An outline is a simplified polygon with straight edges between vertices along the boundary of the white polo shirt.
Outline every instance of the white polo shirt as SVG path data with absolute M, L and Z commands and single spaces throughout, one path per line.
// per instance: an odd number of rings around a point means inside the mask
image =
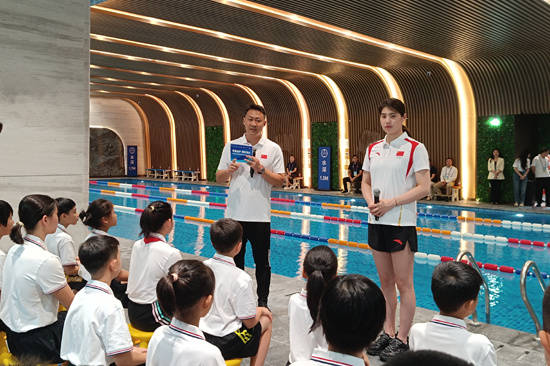
M 515 159 L 512 167 L 518 169 L 519 173 L 523 173 L 530 168 L 531 164 L 530 165 L 530 160 L 528 157 L 526 161 L 526 166 L 524 170 L 521 164 L 521 159 L 517 158 L 518 159 Z
M 225 366 L 225 362 L 219 349 L 205 340 L 204 335 L 198 327 L 185 323 L 173 317 L 171 324 L 162 326 L 156 329 L 148 345 L 146 365 L 151 366 L 178 366 L 182 365 L 205 366 Z
M 327 366 L 365 366 L 365 361 L 361 358 L 356 357 L 351 355 L 330 351 L 317 348 L 314 350 L 310 360 L 300 361 L 295 362 L 290 365 L 299 366 L 316 366 L 320 365 Z
M 0 290 L 2 289 L 3 277 L 3 269 L 6 257 L 6 253 L 1 250 L 0 251 Z
M 381 190 L 380 199 L 392 199 L 410 190 L 416 186 L 415 173 L 422 170 L 429 170 L 430 166 L 427 150 L 423 144 L 409 137 L 405 131 L 403 134 L 389 144 L 386 142 L 387 136 L 382 140 L 373 143 L 367 148 L 363 165 L 363 170 L 369 172 L 371 176 L 371 186 L 373 191 L 377 188 Z M 416 226 L 416 201 L 407 204 L 396 206 L 375 221 L 374 216 L 369 214 L 369 223 L 398 226 Z
M 63 225 L 59 224 L 55 233 L 47 235 L 45 239 L 45 243 L 49 252 L 59 257 L 63 266 L 77 265 L 75 245 L 73 240 L 71 236 Z
M 157 300 L 156 289 L 157 284 L 160 279 L 168 274 L 170 266 L 182 259 L 181 252 L 168 243 L 163 235 L 156 233 L 152 233 L 149 237 L 136 241 L 132 248 L 128 281 L 127 288 L 127 293 L 130 300 L 139 304 L 150 304 Z
M 547 159 L 543 157 L 540 154 L 533 158 L 532 164 L 535 168 L 535 177 L 538 178 L 546 178 L 550 177 L 550 173 L 548 169 L 548 163 Z
M 13 332 L 23 333 L 31 330 L 49 325 L 57 321 L 59 302 L 52 293 L 64 288 L 67 284 L 61 263 L 58 257 L 49 252 L 41 239 L 32 235 L 25 235 L 24 244 L 13 245 L 8 251 L 3 270 L 3 284 L 0 305 L 0 317 Z
M 85 241 L 92 237 L 97 236 L 109 236 L 113 237 L 113 236 L 104 231 L 98 229 L 92 228 L 89 234 L 86 237 L 84 241 Z
M 63 331 L 60 355 L 62 359 L 70 361 L 73 365 L 110 365 L 113 361 L 112 356 L 128 352 L 133 349 L 133 345 L 121 302 L 115 298 L 111 289 L 106 283 L 100 281 L 92 280 L 76 294 L 67 314 Z
M 239 221 L 256 222 L 270 222 L 271 216 L 271 202 L 270 197 L 272 185 L 265 180 L 260 174 L 254 173 L 253 177 L 250 176 L 250 167 L 244 163 L 240 163 L 239 169 L 232 174 L 229 189 L 227 203 L 226 217 Z M 262 137 L 258 143 L 252 147 L 256 152 L 255 156 L 260 160 L 261 165 L 272 172 L 281 174 L 285 173 L 284 160 L 281 148 L 274 142 L 264 137 Z M 223 150 L 217 170 L 224 170 L 228 169 L 231 162 L 230 144 L 250 145 L 244 135 L 243 136 L 226 144 Z
M 289 361 L 291 363 L 302 360 L 310 360 L 314 348 L 320 348 L 324 350 L 328 350 L 328 346 L 321 326 L 319 326 L 312 332 L 309 331 L 313 323 L 307 304 L 307 291 L 303 288 L 300 293 L 296 293 L 290 297 L 288 308 L 289 322 L 289 334 L 290 346 Z
M 211 335 L 222 337 L 235 331 L 242 327 L 242 320 L 251 319 L 256 317 L 257 302 L 253 290 L 253 284 L 252 279 L 247 273 L 235 266 L 233 258 L 216 253 L 213 258 L 207 260 L 203 263 L 210 267 L 214 273 L 215 277 L 215 287 L 213 304 L 209 312 L 205 317 L 201 318 L 199 326 L 202 331 Z
M 486 336 L 469 332 L 466 327 L 466 323 L 461 319 L 440 315 L 435 315 L 431 322 L 414 324 L 410 331 L 409 340 L 410 349 L 414 351 L 419 350 L 433 350 L 443 352 L 465 360 L 477 366 L 496 366 L 496 353 L 493 345 Z

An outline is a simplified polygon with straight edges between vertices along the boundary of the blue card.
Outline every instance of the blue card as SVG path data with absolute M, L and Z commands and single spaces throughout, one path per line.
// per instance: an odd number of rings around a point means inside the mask
M 246 162 L 246 156 L 252 156 L 253 154 L 253 149 L 251 145 L 247 145 L 231 144 L 230 149 L 231 147 L 231 161 L 235 160 L 238 162 Z

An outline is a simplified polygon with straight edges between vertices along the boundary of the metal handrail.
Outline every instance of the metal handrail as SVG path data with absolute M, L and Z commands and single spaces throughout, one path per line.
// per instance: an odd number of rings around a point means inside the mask
M 471 252 L 467 251 L 463 251 L 458 254 L 456 259 L 457 263 L 461 261 L 463 257 L 467 257 L 468 260 L 471 264 L 472 268 L 479 274 L 482 279 L 482 284 L 484 288 L 485 292 L 485 305 L 486 323 L 490 323 L 490 297 L 489 288 L 487 283 L 476 261 Z M 480 325 L 477 314 L 477 308 L 472 315 L 473 325 L 476 326 Z
M 524 263 L 521 273 L 520 278 L 520 290 L 523 301 L 532 319 L 535 324 L 537 336 L 538 337 L 539 332 L 541 329 L 541 325 L 535 312 L 527 296 L 526 287 L 526 278 L 528 274 L 530 268 L 532 268 L 533 272 L 537 278 L 543 292 L 545 292 L 547 287 L 542 278 L 541 273 L 538 267 L 534 261 L 530 260 Z

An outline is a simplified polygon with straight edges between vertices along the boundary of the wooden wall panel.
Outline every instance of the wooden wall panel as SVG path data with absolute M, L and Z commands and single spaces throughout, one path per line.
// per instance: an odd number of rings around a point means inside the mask
M 285 167 L 290 155 L 294 153 L 300 172 L 302 167 L 301 150 L 301 139 L 302 137 L 300 116 L 297 104 L 294 98 L 285 86 L 277 82 L 269 82 L 249 85 L 258 95 L 262 101 L 266 110 L 268 122 L 268 138 L 278 144 L 282 149 L 285 161 Z
M 147 116 L 149 122 L 151 157 L 151 168 L 163 168 L 167 169 L 171 168 L 170 135 L 170 128 L 168 119 L 165 112 L 158 103 L 149 97 L 133 96 L 129 98 L 137 102 Z
M 189 170 L 200 170 L 200 154 L 199 141 L 198 120 L 195 112 L 188 101 L 183 97 L 174 93 L 163 93 L 156 95 L 160 98 L 167 104 L 173 114 L 176 130 L 177 152 L 177 165 L 178 169 Z
M 226 106 L 230 120 L 231 136 L 232 140 L 244 135 L 244 127 L 242 122 L 243 112 L 252 102 L 251 98 L 241 89 L 237 87 L 227 87 L 223 88 L 209 88 L 220 97 Z
M 208 94 L 203 91 L 199 89 L 189 89 L 181 91 L 192 97 L 199 106 L 202 112 L 205 124 L 205 126 L 222 126 L 223 124 L 222 115 L 217 105 L 213 99 Z
M 333 122 L 337 120 L 337 115 L 335 103 L 327 87 L 317 78 L 311 77 L 296 76 L 288 79 L 290 81 L 300 90 L 304 97 L 308 106 L 311 123 L 322 122 Z
M 532 52 L 489 59 L 482 59 L 468 60 L 460 62 L 468 75 L 473 89 L 476 102 L 476 111 L 478 116 L 524 114 L 537 114 L 550 113 L 550 51 L 536 51 Z
M 394 77 L 401 88 L 405 102 L 408 117 L 407 124 L 414 138 L 424 143 L 430 156 L 431 163 L 437 167 L 439 171 L 443 165 L 447 156 L 451 156 L 454 160 L 454 165 L 460 167 L 460 144 L 458 107 L 456 94 L 450 78 L 443 68 L 435 64 L 431 67 L 401 68 L 388 70 Z M 459 169 L 459 180 L 461 173 Z
M 378 77 L 370 72 L 359 72 L 354 74 L 339 74 L 329 75 L 341 89 L 347 104 L 349 120 L 349 148 L 350 160 L 352 155 L 357 154 L 362 162 L 367 146 L 371 143 L 384 137 L 384 133 L 380 126 L 377 109 L 381 101 L 389 97 L 384 86 Z

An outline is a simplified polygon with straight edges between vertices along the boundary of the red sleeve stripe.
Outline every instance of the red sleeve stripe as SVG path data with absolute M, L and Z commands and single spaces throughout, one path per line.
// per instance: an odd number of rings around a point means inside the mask
M 378 141 L 373 143 L 369 145 L 368 150 L 368 158 L 370 162 L 370 158 L 371 152 L 374 146 L 384 141 L 385 140 L 380 140 Z
M 406 174 L 406 178 L 408 176 L 413 164 L 413 160 L 414 152 L 416 148 L 419 144 L 419 142 L 406 138 L 404 139 L 410 143 L 412 144 L 411 149 L 409 157 L 408 165 Z
M 133 346 L 131 347 L 130 347 L 106 353 L 107 356 L 111 356 L 124 353 L 129 352 L 133 350 Z

